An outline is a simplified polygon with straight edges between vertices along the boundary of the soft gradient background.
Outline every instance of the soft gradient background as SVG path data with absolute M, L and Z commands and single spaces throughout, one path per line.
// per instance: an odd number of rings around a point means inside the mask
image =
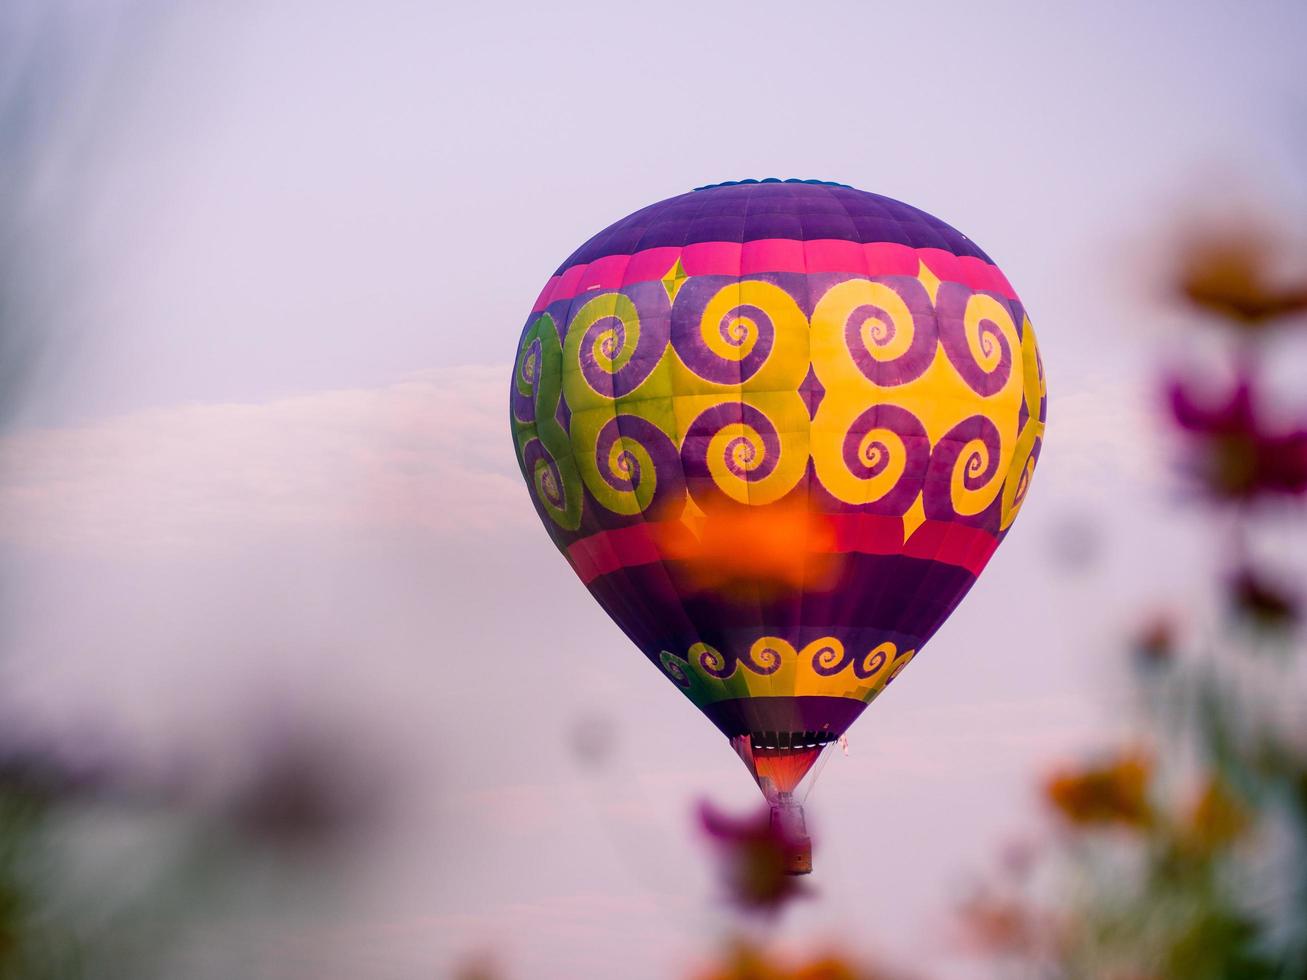
M 241 902 L 190 940 L 179 977 L 427 978 L 486 952 L 512 977 L 667 977 L 695 962 L 726 924 L 691 816 L 696 798 L 745 807 L 757 792 L 729 747 L 596 608 L 538 525 L 513 461 L 505 408 L 514 341 L 541 284 L 576 244 L 628 211 L 708 181 L 776 175 L 836 179 L 922 206 L 974 238 L 1005 270 L 1033 315 L 1050 381 L 1050 437 L 1023 517 L 969 598 L 900 681 L 852 730 L 849 756 L 831 758 L 808 808 L 819 842 L 813 894 L 774 927 L 795 944 L 830 939 L 948 976 L 968 973 L 951 942 L 950 913 L 971 876 L 1029 831 L 1032 774 L 1129 717 L 1119 700 L 1120 639 L 1151 607 L 1197 601 L 1212 556 L 1196 545 L 1153 436 L 1149 364 L 1173 316 L 1151 290 L 1179 220 L 1251 206 L 1274 218 L 1304 208 L 1307 7 L 1299 3 L 1039 3 L 143 4 L 10 1 L 0 13 L 0 91 L 31 106 L 28 130 L 4 134 L 5 150 L 36 174 L 16 204 L 30 232 L 8 287 L 39 315 L 42 353 L 0 445 L 0 533 L 6 570 L 5 709 L 73 734 L 91 721 L 123 752 L 161 769 L 197 754 L 217 761 L 215 781 L 259 750 L 260 719 L 309 717 L 330 725 L 395 794 L 388 827 L 306 902 Z

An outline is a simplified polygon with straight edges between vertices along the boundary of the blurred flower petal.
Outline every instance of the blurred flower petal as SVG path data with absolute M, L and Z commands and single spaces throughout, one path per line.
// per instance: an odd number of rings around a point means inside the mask
M 1229 595 L 1235 612 L 1256 626 L 1272 630 L 1292 628 L 1298 621 L 1300 616 L 1299 599 L 1295 594 L 1252 568 L 1242 568 L 1228 583 Z
M 1224 397 L 1212 398 L 1195 392 L 1192 382 L 1172 378 L 1165 387 L 1173 421 L 1188 437 L 1190 451 L 1185 467 L 1206 492 L 1217 499 L 1245 502 L 1264 496 L 1277 495 L 1300 497 L 1307 494 L 1307 428 L 1294 427 L 1282 432 L 1269 428 L 1256 410 L 1257 397 L 1252 379 L 1244 375 Z
M 1245 835 L 1252 823 L 1252 814 L 1231 792 L 1223 781 L 1214 777 L 1208 779 L 1189 813 L 1187 827 L 1189 840 L 1201 853 L 1210 853 L 1233 843 Z
M 1242 235 L 1209 236 L 1193 240 L 1182 258 L 1179 291 L 1190 302 L 1243 328 L 1260 329 L 1275 321 L 1307 311 L 1307 278 L 1285 284 L 1273 283 L 1270 271 L 1273 257 L 1273 247 L 1267 238 L 1246 233 Z
M 1127 752 L 1096 766 L 1068 769 L 1054 774 L 1045 785 L 1046 798 L 1060 816 L 1071 824 L 1081 826 L 1120 826 L 1132 828 L 1145 828 L 1152 822 L 1152 813 L 1148 800 L 1148 791 L 1152 773 L 1151 760 L 1138 752 Z
M 769 808 L 765 807 L 752 816 L 739 818 L 723 814 L 706 801 L 700 804 L 699 817 L 702 829 L 717 851 L 721 864 L 722 878 L 732 903 L 746 911 L 774 912 L 797 896 L 805 893 L 795 877 L 787 872 L 795 856 L 802 844 L 787 837 L 781 824 L 772 820 Z

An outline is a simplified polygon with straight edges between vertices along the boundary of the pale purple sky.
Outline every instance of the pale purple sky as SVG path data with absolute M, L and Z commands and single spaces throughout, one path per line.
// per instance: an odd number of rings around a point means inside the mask
M 1033 314 L 1050 380 L 1049 440 L 1023 516 L 979 584 L 904 677 L 850 732 L 851 755 L 832 758 L 811 800 L 819 894 L 787 915 L 778 932 L 795 943 L 830 938 L 964 977 L 941 940 L 960 887 L 987 866 L 1002 843 L 1037 828 L 1032 786 L 1041 768 L 1124 727 L 1122 634 L 1161 602 L 1199 603 L 1215 546 L 1175 499 L 1149 416 L 1149 374 L 1176 318 L 1149 291 L 1173 222 L 1193 211 L 1304 209 L 1307 8 L 1298 3 L 1013 4 L 839 3 L 464 4 L 194 3 L 180 14 L 85 3 L 64 23 L 78 50 L 96 53 L 78 82 L 84 113 L 65 112 L 49 135 L 49 194 L 58 200 L 78 132 L 94 130 L 83 204 L 59 230 L 71 245 L 50 303 L 69 327 L 0 452 L 3 555 L 22 578 L 10 596 L 15 654 L 4 675 L 14 698 L 64 724 L 93 716 L 161 765 L 179 746 L 248 752 L 238 719 L 263 697 L 336 718 L 364 743 L 382 747 L 409 788 L 394 833 L 365 852 L 333 901 L 261 909 L 235 924 L 240 942 L 196 941 L 189 977 L 281 976 L 384 980 L 439 975 L 461 956 L 493 949 L 513 978 L 675 976 L 726 928 L 690 812 L 701 795 L 743 807 L 757 792 L 724 741 L 631 647 L 576 582 L 536 521 L 512 457 L 505 410 L 509 362 L 524 317 L 551 270 L 584 238 L 635 208 L 709 181 L 774 175 L 834 179 L 910 202 L 959 227 L 999 262 Z M 612 723 L 609 764 L 586 770 L 570 746 L 576 726 Z M 1056 563 L 1057 541 L 1089 528 L 1094 560 L 1078 571 Z

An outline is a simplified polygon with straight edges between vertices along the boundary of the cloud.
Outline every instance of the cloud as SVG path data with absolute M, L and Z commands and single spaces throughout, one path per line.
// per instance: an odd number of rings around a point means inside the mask
M 76 427 L 24 430 L 0 439 L 0 539 L 40 548 L 144 552 L 226 547 L 284 531 L 337 532 L 396 529 L 445 536 L 534 523 L 513 459 L 506 416 L 506 365 L 435 369 L 382 388 L 325 390 L 268 402 L 182 405 L 127 414 Z M 1054 398 L 1052 443 L 1040 463 L 1043 483 L 1077 495 L 1112 486 L 1124 478 L 1135 484 L 1156 485 L 1161 474 L 1155 448 L 1147 434 L 1151 422 L 1138 390 L 1116 380 Z
M 434 370 L 383 388 L 321 391 L 259 404 L 199 404 L 142 411 L 76 427 L 19 431 L 0 441 L 0 539 L 41 548 L 148 551 L 221 547 L 283 530 L 334 531 L 397 529 L 437 534 L 472 532 L 533 520 L 513 459 L 506 415 L 506 366 L 481 366 Z
M 1037 492 L 1052 492 L 1077 498 L 1110 498 L 1147 492 L 1162 493 L 1167 485 L 1168 464 L 1159 436 L 1163 424 L 1145 379 L 1090 375 L 1070 390 L 1050 394 L 1048 443 L 1040 458 L 1036 480 Z

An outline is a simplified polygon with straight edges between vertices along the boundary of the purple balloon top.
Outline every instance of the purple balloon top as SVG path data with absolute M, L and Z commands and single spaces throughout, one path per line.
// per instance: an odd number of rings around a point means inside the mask
M 744 242 L 766 239 L 810 240 L 829 239 L 865 243 L 897 243 L 916 248 L 938 248 L 959 256 L 973 256 L 991 263 L 989 257 L 964 235 L 936 217 L 900 201 L 833 182 L 769 178 L 762 181 L 748 180 L 705 186 L 642 208 L 602 230 L 577 249 L 558 269 L 558 274 L 573 266 L 617 254 L 631 254 L 655 247 L 682 246 L 709 241 Z

